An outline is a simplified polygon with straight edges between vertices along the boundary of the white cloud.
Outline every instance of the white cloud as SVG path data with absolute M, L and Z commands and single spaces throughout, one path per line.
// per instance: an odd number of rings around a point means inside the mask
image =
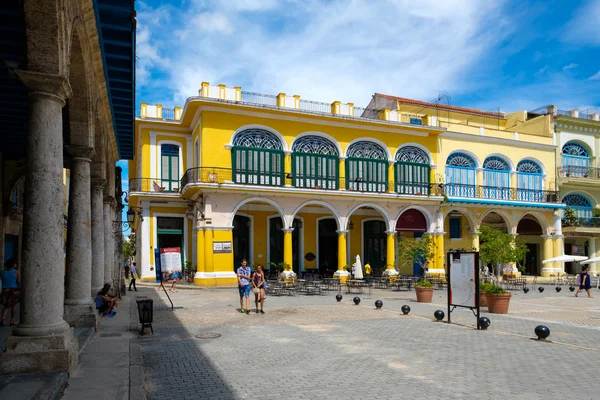
M 578 64 L 572 63 L 569 64 L 564 66 L 562 69 L 564 71 L 571 69 L 577 68 Z
M 589 80 L 600 80 L 600 71 L 599 71 L 593 75 L 592 76 L 587 79 Z
M 359 105 L 367 105 L 373 92 L 382 92 L 428 100 L 435 97 L 442 90 L 458 93 L 468 89 L 485 55 L 511 31 L 511 25 L 497 17 L 501 3 L 457 0 L 441 2 L 432 0 L 418 2 L 390 0 L 371 2 L 360 0 L 345 1 L 289 0 L 283 2 L 267 1 L 209 1 L 194 0 L 185 9 L 170 10 L 171 26 L 164 21 L 152 25 L 152 33 L 145 36 L 157 11 L 141 6 L 138 16 L 142 41 L 138 32 L 138 79 L 141 85 L 148 84 L 148 71 L 166 73 L 168 89 L 174 93 L 171 100 L 182 105 L 187 97 L 196 94 L 201 82 L 222 83 L 255 92 L 299 94 L 303 99 L 352 101 Z
M 574 44 L 581 46 L 588 44 L 591 45 L 600 45 L 600 0 L 588 0 L 584 5 L 574 10 L 573 17 L 566 26 L 565 30 L 564 39 Z

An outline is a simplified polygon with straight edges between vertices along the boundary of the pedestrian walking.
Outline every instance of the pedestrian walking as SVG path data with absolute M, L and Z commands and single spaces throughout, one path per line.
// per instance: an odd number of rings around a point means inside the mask
M 0 323 L 1 326 L 5 326 L 5 320 L 9 310 L 11 311 L 10 322 L 11 327 L 15 325 L 16 306 L 19 302 L 20 290 L 19 291 L 20 281 L 20 275 L 17 269 L 17 262 L 15 258 L 11 258 L 6 261 L 4 270 L 3 270 L 1 275 L 2 281 L 2 294 L 1 298 L 3 307 Z
M 247 266 L 247 261 L 244 259 L 241 264 L 237 271 L 238 286 L 240 298 L 240 312 L 248 314 L 250 313 L 249 304 L 250 285 L 250 281 L 252 273 L 251 268 Z M 244 296 L 246 300 L 246 308 L 244 308 L 243 302 Z
M 256 313 L 264 314 L 264 299 L 266 283 L 262 264 L 258 264 L 255 271 L 252 276 L 252 289 L 254 293 L 255 299 Z M 260 301 L 260 310 L 259 312 L 258 305 Z
M 579 289 L 575 292 L 575 297 L 577 297 L 581 290 L 586 290 L 587 294 L 588 294 L 588 298 L 592 298 L 590 290 L 591 288 L 591 281 L 590 276 L 588 272 L 588 266 L 583 266 L 582 271 L 579 275 Z
M 133 286 L 135 291 L 137 291 L 136 282 L 136 275 L 139 279 L 139 275 L 137 272 L 136 266 L 136 262 L 132 262 L 130 269 L 131 276 L 131 280 L 129 286 L 129 291 L 131 291 L 131 288 L 133 284 Z

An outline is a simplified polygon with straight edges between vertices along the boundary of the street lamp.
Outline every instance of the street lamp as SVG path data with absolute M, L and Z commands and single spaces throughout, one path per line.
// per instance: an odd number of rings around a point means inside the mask
M 134 221 L 135 215 L 135 211 L 130 207 L 126 214 L 127 214 L 127 222 L 131 225 Z

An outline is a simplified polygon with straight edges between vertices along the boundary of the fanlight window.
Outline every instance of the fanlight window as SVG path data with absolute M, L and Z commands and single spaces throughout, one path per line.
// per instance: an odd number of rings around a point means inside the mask
M 271 132 L 261 129 L 249 129 L 238 133 L 233 140 L 232 156 L 233 178 L 236 183 L 255 185 L 283 186 L 284 156 L 282 143 L 278 137 Z
M 339 155 L 336 147 L 330 140 L 316 136 L 307 136 L 297 139 L 293 145 L 292 168 L 292 183 L 294 187 L 325 189 L 335 190 L 339 189 L 338 174 L 339 176 Z
M 388 190 L 388 164 L 386 151 L 379 145 L 373 142 L 361 141 L 352 144 L 348 149 L 347 154 L 348 158 L 346 162 L 346 176 L 347 180 L 346 185 L 347 189 L 368 192 L 384 192 Z
M 462 152 L 455 152 L 448 157 L 446 163 L 446 186 L 448 196 L 467 197 L 475 197 L 476 169 L 475 170 L 476 164 L 472 157 Z
M 593 215 L 593 209 L 591 201 L 586 197 L 580 194 L 574 193 L 573 194 L 569 194 L 563 198 L 563 202 L 570 208 L 576 212 L 578 218 L 591 218 Z
M 508 200 L 510 197 L 510 168 L 507 162 L 502 158 L 494 156 L 486 158 L 483 164 L 483 183 L 482 194 L 483 198 Z
M 536 162 L 529 160 L 522 160 L 517 165 L 517 199 L 521 201 L 536 201 L 534 202 L 544 201 L 542 189 L 543 189 L 543 175 L 541 166 Z
M 396 155 L 395 172 L 396 192 L 402 194 L 429 195 L 430 173 L 429 157 L 426 152 L 419 148 L 414 146 L 407 146 L 400 148 Z
M 562 149 L 562 162 L 561 175 L 565 176 L 582 177 L 588 175 L 590 164 L 590 154 L 584 146 L 578 143 L 572 142 L 567 142 Z

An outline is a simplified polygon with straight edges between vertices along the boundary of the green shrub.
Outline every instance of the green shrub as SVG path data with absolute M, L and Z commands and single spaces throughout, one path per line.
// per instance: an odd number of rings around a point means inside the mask
M 415 287 L 424 287 L 429 288 L 433 287 L 432 283 L 426 280 L 421 280 L 415 284 Z
M 507 294 L 508 292 L 502 288 L 498 286 L 493 285 L 489 285 L 491 286 L 485 291 L 485 294 Z
M 490 288 L 494 286 L 493 284 L 489 283 L 483 283 L 479 285 L 480 292 L 481 292 L 485 294 Z

